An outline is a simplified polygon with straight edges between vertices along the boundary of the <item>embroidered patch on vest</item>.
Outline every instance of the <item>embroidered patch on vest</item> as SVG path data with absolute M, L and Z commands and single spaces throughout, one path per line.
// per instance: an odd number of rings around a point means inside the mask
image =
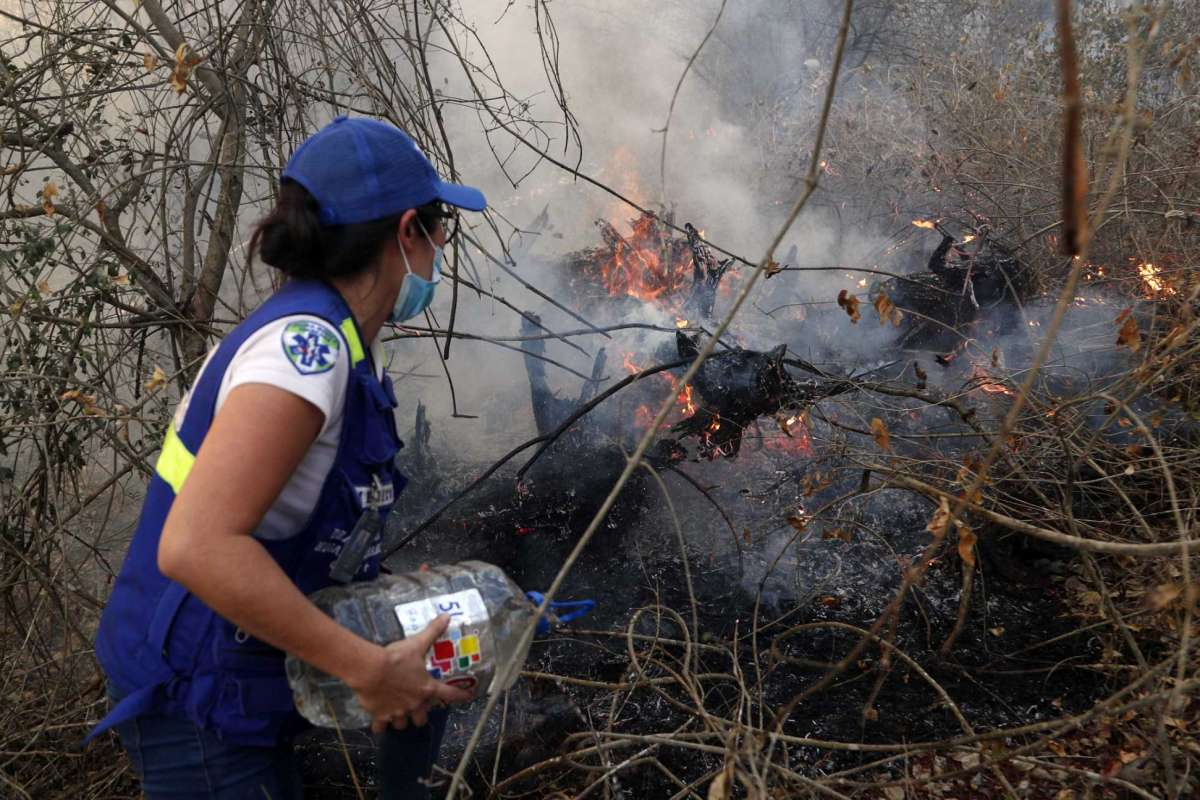
M 297 321 L 287 324 L 282 333 L 282 344 L 285 355 L 300 374 L 314 374 L 326 372 L 331 369 L 336 361 L 340 347 L 340 339 L 332 329 L 320 323 L 308 321 Z

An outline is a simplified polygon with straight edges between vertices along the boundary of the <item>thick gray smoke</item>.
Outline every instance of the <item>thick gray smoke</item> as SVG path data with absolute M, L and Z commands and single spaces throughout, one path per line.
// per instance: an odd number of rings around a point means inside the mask
M 553 7 L 562 84 L 583 145 L 579 169 L 645 207 L 673 210 L 677 221 L 693 221 L 711 241 L 757 262 L 801 189 L 826 80 L 837 20 L 823 0 L 789 3 L 730 4 L 678 91 L 662 159 L 663 132 L 674 91 L 686 64 L 714 22 L 720 4 L 575 3 Z M 500 129 L 490 136 L 495 151 L 480 146 L 456 150 L 463 179 L 483 187 L 498 215 L 525 228 L 545 209 L 550 225 L 535 236 L 515 237 L 511 243 L 521 277 L 554 294 L 562 284 L 562 255 L 601 243 L 594 221 L 603 217 L 622 230 L 637 211 L 547 161 Z M 536 46 L 534 9 L 500 0 L 470 3 L 466 11 L 507 89 L 530 102 L 549 137 L 522 132 L 552 157 L 574 165 L 580 152 L 566 137 L 562 113 L 546 89 L 547 79 Z M 520 356 L 483 344 L 457 343 L 451 363 L 460 410 L 513 424 L 511 389 L 523 391 Z M 808 301 L 832 302 L 831 272 L 787 273 L 756 290 L 756 309 L 748 308 L 735 333 L 746 346 L 765 347 L 780 343 L 779 321 L 793 328 Z M 794 225 L 775 257 L 801 267 L 870 262 L 887 243 L 867 229 L 846 236 L 829 208 L 815 208 Z M 538 311 L 552 328 L 580 327 L 477 256 L 478 275 L 489 288 L 522 308 Z M 497 335 L 516 334 L 519 321 L 512 311 L 465 294 L 458 326 Z M 622 349 L 650 350 L 662 337 L 650 342 L 619 337 L 620 346 L 594 337 L 577 340 L 590 352 L 605 344 L 618 365 Z M 477 140 L 478 117 L 449 109 L 452 138 Z M 671 325 L 672 316 L 647 304 L 639 320 L 603 314 L 591 320 L 599 325 L 631 320 Z M 422 381 L 420 393 L 440 411 L 450 408 L 443 378 Z M 553 341 L 546 353 L 586 373 L 589 359 Z M 430 346 L 405 347 L 404 355 L 425 354 L 417 371 L 428 376 L 441 372 Z M 866 353 L 884 333 L 863 327 L 855 331 Z M 448 292 L 442 292 L 435 308 L 441 321 L 448 317 Z M 448 96 L 455 92 L 455 71 L 443 62 Z M 565 391 L 579 381 L 551 368 L 552 379 L 562 378 Z M 750 271 L 744 267 L 726 280 L 736 288 Z M 856 288 L 856 281 L 839 274 L 839 285 Z M 729 292 L 718 301 L 717 314 L 729 304 Z M 479 48 L 467 47 L 467 57 L 482 58 Z M 772 317 L 761 312 L 790 305 Z

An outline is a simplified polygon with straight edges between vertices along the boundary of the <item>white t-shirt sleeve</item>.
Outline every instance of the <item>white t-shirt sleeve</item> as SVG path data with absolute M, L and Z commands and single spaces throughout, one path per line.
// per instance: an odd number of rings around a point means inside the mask
M 242 344 L 227 368 L 217 399 L 218 409 L 233 389 L 244 384 L 257 383 L 275 386 L 303 398 L 321 411 L 324 417 L 321 434 L 325 433 L 331 422 L 341 419 L 351 359 L 341 335 L 327 322 L 319 318 L 305 315 L 294 315 L 278 319 L 261 327 Z
M 346 388 L 352 361 L 345 341 L 327 321 L 307 315 L 292 315 L 269 323 L 250 335 L 231 359 L 219 388 L 215 411 L 219 411 L 231 391 L 239 385 L 261 383 L 279 387 L 310 402 L 323 413 L 324 421 L 321 431 L 254 533 L 259 539 L 278 540 L 290 538 L 301 530 L 313 511 L 336 457 L 344 415 Z M 182 400 L 176 414 L 176 428 L 181 424 L 191 398 L 189 392 Z M 381 363 L 382 347 L 378 339 L 370 346 L 376 364 Z

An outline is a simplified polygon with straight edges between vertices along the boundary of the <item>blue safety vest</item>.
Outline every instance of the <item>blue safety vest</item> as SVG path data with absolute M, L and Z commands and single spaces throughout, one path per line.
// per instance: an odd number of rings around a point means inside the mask
M 384 518 L 407 480 L 393 465 L 401 443 L 396 432 L 393 411 L 396 401 L 390 379 L 377 377 L 350 310 L 337 290 L 319 281 L 291 281 L 270 298 L 222 341 L 192 389 L 191 398 L 178 432 L 170 425 L 151 480 L 136 531 L 100 623 L 96 643 L 97 659 L 122 699 L 89 735 L 88 740 L 109 727 L 144 713 L 160 713 L 186 718 L 233 744 L 269 746 L 303 727 L 285 677 L 283 652 L 251 637 L 220 616 L 181 585 L 165 577 L 157 567 L 157 551 L 164 522 L 212 422 L 221 380 L 240 345 L 261 326 L 287 315 L 304 314 L 322 318 L 339 331 L 352 363 L 346 394 L 342 427 L 336 457 L 310 519 L 300 533 L 282 541 L 259 540 L 304 594 L 331 585 L 330 566 L 369 505 Z M 354 580 L 368 580 L 378 575 L 380 542 L 373 541 Z

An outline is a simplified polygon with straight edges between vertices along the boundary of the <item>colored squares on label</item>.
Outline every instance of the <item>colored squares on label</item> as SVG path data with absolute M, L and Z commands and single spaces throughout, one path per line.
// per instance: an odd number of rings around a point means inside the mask
M 478 637 L 474 635 L 463 636 L 458 645 L 458 654 L 464 656 L 470 656 L 479 654 L 479 644 Z
M 469 668 L 471 661 L 470 657 L 466 656 L 458 658 L 458 669 L 463 670 Z
M 472 663 L 476 663 L 480 661 L 480 654 L 476 653 L 470 656 Z
M 430 676 L 436 680 L 440 680 L 443 674 L 442 670 L 435 667 L 428 670 Z
M 433 650 L 433 659 L 440 661 L 447 661 L 455 658 L 455 647 L 453 642 L 448 640 L 440 640 L 434 643 Z

